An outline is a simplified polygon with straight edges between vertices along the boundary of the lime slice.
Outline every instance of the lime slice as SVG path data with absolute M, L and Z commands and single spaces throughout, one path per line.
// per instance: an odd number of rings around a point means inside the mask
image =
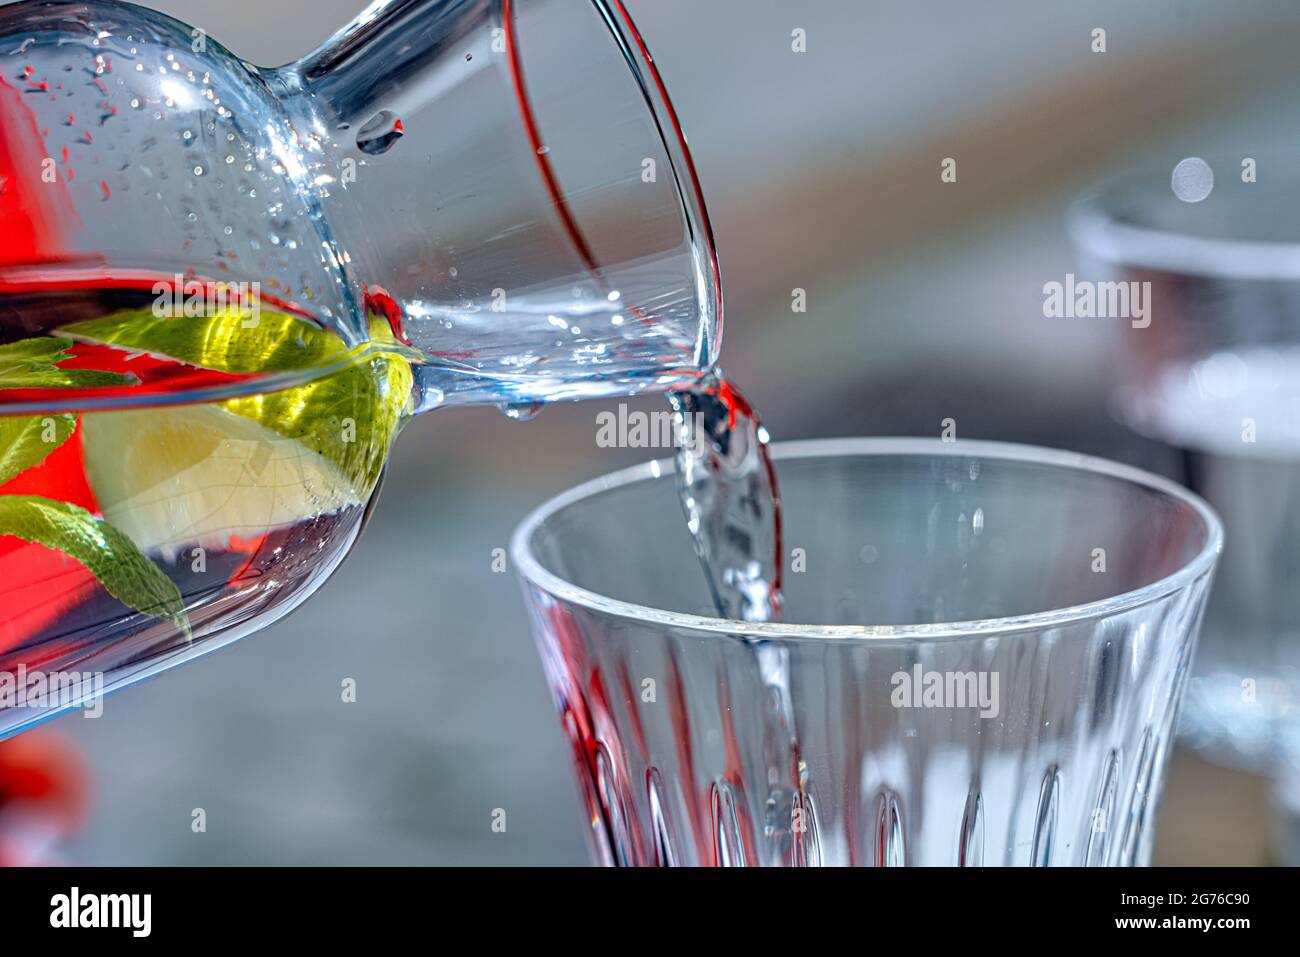
M 236 310 L 195 318 L 160 318 L 145 310 L 128 310 L 104 317 L 63 326 L 57 335 L 126 350 L 141 351 L 199 367 L 229 373 L 334 369 L 303 385 L 276 392 L 229 399 L 221 403 L 224 409 L 249 419 L 321 455 L 341 470 L 347 485 L 366 498 L 377 483 L 395 435 L 410 402 L 413 380 L 410 364 L 423 362 L 423 354 L 396 341 L 387 321 L 373 316 L 369 323 L 370 341 L 350 350 L 337 334 L 294 315 L 267 310 L 262 312 L 258 322 L 249 327 Z
M 179 551 L 197 546 L 215 550 L 227 548 L 233 536 L 246 541 L 274 529 L 363 503 L 364 498 L 335 463 L 300 442 L 215 404 L 89 413 L 82 418 L 86 474 L 105 518 L 129 537 L 142 552 L 160 552 L 172 562 Z

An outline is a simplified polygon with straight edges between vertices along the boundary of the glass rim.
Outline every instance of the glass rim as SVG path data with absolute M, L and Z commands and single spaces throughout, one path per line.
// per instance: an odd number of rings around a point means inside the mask
M 1158 181 L 1154 168 L 1137 173 L 1115 176 L 1080 195 L 1070 205 L 1066 215 L 1067 229 L 1076 247 L 1106 263 L 1135 266 L 1167 273 L 1242 280 L 1292 280 L 1300 278 L 1300 242 L 1253 240 L 1195 235 L 1174 229 L 1122 220 L 1117 214 L 1116 201 Z
M 695 284 L 694 295 L 701 311 L 696 349 L 698 362 L 708 367 L 718 359 L 723 328 L 723 295 L 716 244 L 697 169 L 676 111 L 647 44 L 621 0 L 590 0 L 591 7 L 604 23 L 642 97 L 669 166 L 687 240 Z M 543 181 L 552 195 L 555 209 L 572 246 L 593 276 L 599 279 L 605 268 L 590 246 L 571 209 L 538 133 L 535 111 L 525 88 L 524 72 L 515 41 L 513 0 L 498 0 L 522 123 L 534 147 L 533 152 Z
M 988 637 L 1007 633 L 1042 630 L 1116 615 L 1151 603 L 1183 589 L 1211 571 L 1224 545 L 1221 519 L 1203 499 L 1173 481 L 1137 468 L 1086 454 L 1023 444 L 966 439 L 950 442 L 934 438 L 885 438 L 863 437 L 780 442 L 771 446 L 774 460 L 795 459 L 935 455 L 952 457 L 973 455 L 1005 461 L 1043 465 L 1091 474 L 1141 486 L 1192 508 L 1205 527 L 1205 542 L 1195 555 L 1168 575 L 1139 588 L 1091 602 L 1023 615 L 962 621 L 892 625 L 815 625 L 780 622 L 751 622 L 671 611 L 614 599 L 576 585 L 545 569 L 530 547 L 534 534 L 555 514 L 596 494 L 648 480 L 660 480 L 676 473 L 673 459 L 654 460 L 588 480 L 549 499 L 527 515 L 511 534 L 510 553 L 520 578 L 559 599 L 604 614 L 671 628 L 726 635 L 789 640 L 887 642 L 923 642 Z
M 712 338 L 700 344 L 703 359 L 710 365 L 718 358 L 723 330 L 723 301 L 720 268 L 713 231 L 696 166 L 680 121 L 650 50 L 622 0 L 591 0 L 592 5 L 604 21 L 621 53 L 653 119 L 670 167 L 684 222 L 689 233 L 689 244 L 693 255 L 697 282 L 696 297 L 701 307 L 710 311 L 712 315 L 701 317 L 700 329 Z

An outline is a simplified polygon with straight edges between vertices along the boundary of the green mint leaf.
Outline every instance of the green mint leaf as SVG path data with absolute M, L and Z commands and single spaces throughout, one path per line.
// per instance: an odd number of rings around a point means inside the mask
M 102 344 L 183 362 L 197 367 L 228 373 L 258 373 L 330 367 L 346 361 L 350 355 L 341 337 L 300 317 L 264 309 L 255 317 L 243 317 L 234 309 L 209 316 L 183 317 L 157 317 L 148 308 L 125 311 L 60 327 L 54 335 Z
M 46 337 L 30 339 L 0 345 L 0 389 L 79 388 L 95 388 L 139 384 L 136 376 L 97 370 L 61 369 L 54 364 L 72 357 L 65 342 Z
M 137 611 L 157 617 L 170 619 L 189 641 L 193 638 L 183 599 L 177 587 L 157 566 L 141 553 L 126 535 L 107 522 L 79 506 L 33 495 L 0 495 L 0 535 L 9 535 L 59 551 L 84 565 L 113 597 Z
M 11 361 L 15 362 L 24 360 L 47 363 L 53 363 L 69 357 L 66 344 L 50 337 L 38 337 L 13 342 L 0 345 L 0 362 Z
M 72 414 L 53 414 L 44 416 L 0 416 L 0 486 L 28 469 L 37 465 L 71 436 L 76 426 L 76 416 Z
M 303 444 L 339 466 L 352 487 L 367 496 L 376 484 L 412 390 L 411 362 L 423 362 L 423 354 L 395 341 L 387 324 L 379 320 L 370 322 L 371 342 L 349 350 L 338 335 L 299 317 L 262 308 L 255 321 L 232 309 L 214 316 L 156 317 L 151 310 L 132 310 L 59 328 L 58 335 L 166 357 L 199 367 L 230 373 L 256 373 L 310 369 L 335 369 L 304 385 L 271 393 L 224 401 L 223 407 Z

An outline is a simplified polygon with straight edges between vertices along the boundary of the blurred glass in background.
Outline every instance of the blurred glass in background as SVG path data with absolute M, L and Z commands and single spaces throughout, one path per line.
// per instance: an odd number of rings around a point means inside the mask
M 1125 352 L 1125 377 L 1115 398 L 1116 413 L 1139 434 L 1179 454 L 1181 478 L 1213 503 L 1232 533 L 1209 610 L 1183 721 L 1185 740 L 1221 759 L 1259 770 L 1270 770 L 1285 753 L 1281 738 L 1294 702 L 1300 699 L 1300 507 L 1300 242 L 1300 180 L 1286 156 L 1184 160 L 1221 173 L 1193 203 L 1179 197 L 1166 171 L 1134 175 L 1085 198 L 1074 211 L 1073 230 L 1094 276 L 1147 290 L 1155 323 Z M 1266 178 L 1257 182 L 1258 163 L 1264 163 Z

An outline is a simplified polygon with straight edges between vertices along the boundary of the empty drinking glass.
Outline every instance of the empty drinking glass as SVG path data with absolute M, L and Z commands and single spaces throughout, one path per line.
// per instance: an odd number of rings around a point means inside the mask
M 1216 759 L 1255 770 L 1275 771 L 1297 747 L 1282 740 L 1294 732 L 1300 697 L 1300 501 L 1300 231 L 1293 212 L 1300 179 L 1288 157 L 1259 158 L 1269 175 L 1247 181 L 1236 175 L 1241 160 L 1185 158 L 1174 169 L 1217 169 L 1211 194 L 1193 203 L 1167 168 L 1129 174 L 1096 190 L 1074 206 L 1071 225 L 1087 269 L 1116 286 L 1145 284 L 1149 326 L 1137 329 L 1122 323 L 1122 385 L 1115 404 L 1119 417 L 1148 440 L 1142 453 L 1175 452 L 1174 474 L 1218 510 L 1228 531 L 1227 559 L 1211 600 L 1180 732 L 1183 739 Z
M 1106 865 L 1146 863 L 1173 723 L 1222 538 L 1219 521 L 1204 502 L 1170 482 L 1131 468 L 1076 454 L 993 443 L 864 438 L 777 445 L 776 463 L 785 508 L 786 622 L 753 623 L 712 618 L 709 595 L 679 509 L 671 463 L 654 462 L 587 483 L 543 505 L 519 527 L 512 545 L 548 680 L 572 752 L 596 861 L 630 865 Z

